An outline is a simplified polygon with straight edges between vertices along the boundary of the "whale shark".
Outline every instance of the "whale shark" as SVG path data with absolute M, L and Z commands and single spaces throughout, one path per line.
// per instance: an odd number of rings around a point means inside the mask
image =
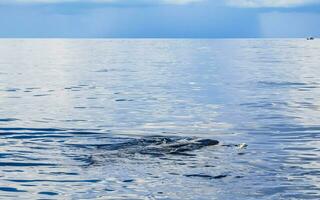
M 179 137 L 171 136 L 173 137 L 165 136 L 148 136 L 144 137 L 135 139 L 131 139 L 125 142 L 118 143 L 112 144 L 104 144 L 96 145 L 96 148 L 102 150 L 112 152 L 116 152 L 128 154 L 141 154 L 159 156 L 171 154 L 172 155 L 181 155 L 200 149 L 211 146 L 218 145 L 219 141 L 211 139 L 205 139 L 193 137 Z

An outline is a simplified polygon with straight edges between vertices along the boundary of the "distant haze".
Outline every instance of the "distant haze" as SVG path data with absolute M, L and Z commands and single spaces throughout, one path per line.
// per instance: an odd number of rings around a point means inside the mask
M 244 38 L 267 37 L 295 37 L 320 36 L 320 0 L 217 0 L 213 1 L 207 0 L 9 0 L 0 0 L 0 37 L 7 37 L 11 38 L 20 37 L 46 37 L 89 38 L 194 38 Z

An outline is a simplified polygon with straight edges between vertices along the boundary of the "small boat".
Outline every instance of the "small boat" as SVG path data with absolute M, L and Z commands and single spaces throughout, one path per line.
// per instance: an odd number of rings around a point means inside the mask
M 314 40 L 316 38 L 312 37 L 307 37 L 307 40 Z

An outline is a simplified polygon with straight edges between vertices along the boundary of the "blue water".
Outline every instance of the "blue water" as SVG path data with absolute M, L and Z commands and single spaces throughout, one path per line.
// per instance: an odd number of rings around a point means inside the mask
M 0 199 L 220 199 L 320 199 L 320 40 L 308 41 L 301 39 L 287 40 L 127 40 L 1 39 L 0 47 Z M 242 142 L 247 144 L 247 148 L 239 148 Z

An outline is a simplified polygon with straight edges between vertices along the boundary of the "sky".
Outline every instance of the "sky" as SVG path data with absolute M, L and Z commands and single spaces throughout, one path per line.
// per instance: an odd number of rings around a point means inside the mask
M 320 37 L 320 0 L 0 0 L 0 37 L 9 38 L 287 38 L 306 37 L 311 36 Z

